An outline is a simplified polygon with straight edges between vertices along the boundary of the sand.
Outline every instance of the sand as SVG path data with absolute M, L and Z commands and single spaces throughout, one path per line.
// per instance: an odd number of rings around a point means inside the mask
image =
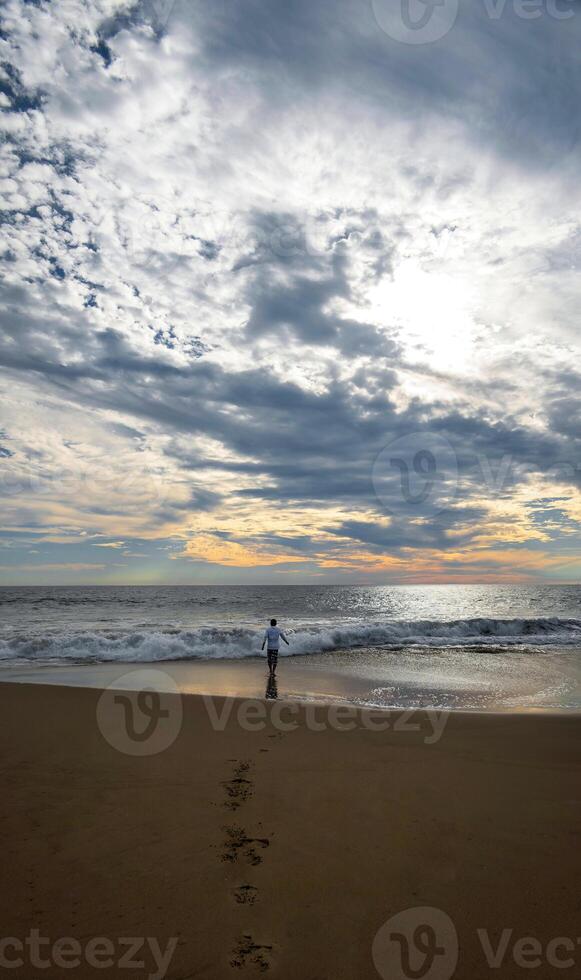
M 260 724 L 261 702 L 255 703 L 253 732 L 240 726 L 237 701 L 223 731 L 213 730 L 203 697 L 165 698 L 183 709 L 182 727 L 171 745 L 158 753 L 132 756 L 108 743 L 122 740 L 121 710 L 95 690 L 24 684 L 1 684 L 0 693 L 2 760 L 2 937 L 17 941 L 2 948 L 2 956 L 23 961 L 4 975 L 29 978 L 161 976 L 157 963 L 168 950 L 167 978 L 281 977 L 296 980 L 332 980 L 410 976 L 402 952 L 416 924 L 433 925 L 441 952 L 424 953 L 412 946 L 411 967 L 430 980 L 453 976 L 468 980 L 486 977 L 575 977 L 581 972 L 580 819 L 581 718 L 574 715 L 451 714 L 439 740 L 426 714 L 403 721 L 421 723 L 421 731 L 394 730 L 397 717 L 354 712 L 354 730 L 311 730 L 304 707 L 280 716 L 296 726 L 285 731 L 271 721 Z M 409 913 L 379 934 L 373 959 L 373 939 L 386 921 L 403 910 L 432 907 L 441 913 Z M 501 942 L 502 965 L 494 970 L 485 959 Z M 432 934 L 424 930 L 415 938 L 429 950 Z M 381 720 L 391 725 L 379 732 L 363 725 Z M 457 965 L 446 913 L 459 944 Z M 314 721 L 323 726 L 326 712 L 320 707 Z M 51 964 L 46 969 L 33 964 L 38 955 Z M 53 945 L 66 936 L 75 942 Z

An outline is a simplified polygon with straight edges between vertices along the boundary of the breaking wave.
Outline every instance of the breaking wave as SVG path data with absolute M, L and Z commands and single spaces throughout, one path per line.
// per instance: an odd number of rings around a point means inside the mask
M 28 635 L 21 633 L 0 641 L 0 661 L 7 663 L 89 663 L 112 662 L 143 663 L 174 660 L 242 659 L 260 654 L 263 632 L 243 627 L 202 627 L 194 629 L 171 629 L 122 631 L 70 631 Z M 426 620 L 395 620 L 362 624 L 353 623 L 307 624 L 288 631 L 291 644 L 288 648 L 282 644 L 281 656 L 302 655 L 372 646 L 389 648 L 442 646 L 459 649 L 484 645 L 488 648 L 510 645 L 555 646 L 581 644 L 581 620 L 552 618 L 518 619 L 498 619 L 476 618 L 450 621 Z

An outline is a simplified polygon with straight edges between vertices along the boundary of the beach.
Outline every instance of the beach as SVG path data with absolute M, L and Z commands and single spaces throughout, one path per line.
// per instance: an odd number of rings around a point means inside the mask
M 6 974 L 23 977 L 104 976 L 147 976 L 222 978 L 259 975 L 320 980 L 405 976 L 389 959 L 382 925 L 405 910 L 430 909 L 419 917 L 448 916 L 458 939 L 457 963 L 447 940 L 429 975 L 474 979 L 486 976 L 521 977 L 531 970 L 545 977 L 576 975 L 581 957 L 579 917 L 581 718 L 574 713 L 450 713 L 434 728 L 434 716 L 335 708 L 279 701 L 206 699 L 198 695 L 164 695 L 161 705 L 171 723 L 175 703 L 179 723 L 169 743 L 128 750 L 110 695 L 93 688 L 4 683 L 0 685 L 3 775 L 3 936 L 15 940 L 2 954 L 21 963 Z M 412 950 L 412 968 L 427 966 L 417 950 Z

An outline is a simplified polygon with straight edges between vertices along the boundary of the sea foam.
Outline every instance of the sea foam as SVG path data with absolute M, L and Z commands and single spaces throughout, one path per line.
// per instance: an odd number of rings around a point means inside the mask
M 0 641 L 0 662 L 96 663 L 107 662 L 147 663 L 174 660 L 240 659 L 259 655 L 264 631 L 240 626 L 186 629 L 144 629 L 128 631 L 54 631 L 47 633 L 19 634 Z M 395 620 L 363 624 L 350 622 L 309 624 L 299 626 L 289 633 L 290 647 L 281 644 L 281 655 L 303 655 L 373 646 L 390 648 L 443 646 L 467 650 L 476 644 L 489 646 L 524 645 L 543 647 L 581 645 L 581 620 L 553 618 L 509 619 L 472 618 L 447 621 L 431 620 Z

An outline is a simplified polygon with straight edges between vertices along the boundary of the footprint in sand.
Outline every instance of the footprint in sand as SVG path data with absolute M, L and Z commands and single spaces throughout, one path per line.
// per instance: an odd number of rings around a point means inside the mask
M 222 783 L 227 795 L 224 807 L 231 810 L 236 810 L 253 795 L 254 784 L 251 779 L 246 778 L 251 772 L 251 763 L 248 761 L 229 760 L 237 762 L 230 779 Z
M 269 838 L 252 838 L 248 836 L 243 828 L 234 826 L 223 828 L 226 834 L 226 839 L 224 843 L 225 850 L 223 852 L 221 857 L 223 861 L 231 863 L 237 862 L 239 857 L 244 859 L 249 865 L 256 866 L 262 862 L 262 858 L 258 851 L 269 847 L 270 843 Z
M 258 897 L 258 890 L 254 885 L 244 884 L 233 890 L 233 896 L 236 903 L 239 904 L 254 905 Z
M 234 968 L 239 969 L 243 969 L 248 966 L 253 966 L 260 972 L 265 972 L 269 970 L 271 965 L 270 960 L 270 956 L 273 947 L 270 945 L 261 945 L 254 942 L 251 935 L 245 933 L 237 942 L 233 951 L 233 957 L 230 961 L 230 965 Z

